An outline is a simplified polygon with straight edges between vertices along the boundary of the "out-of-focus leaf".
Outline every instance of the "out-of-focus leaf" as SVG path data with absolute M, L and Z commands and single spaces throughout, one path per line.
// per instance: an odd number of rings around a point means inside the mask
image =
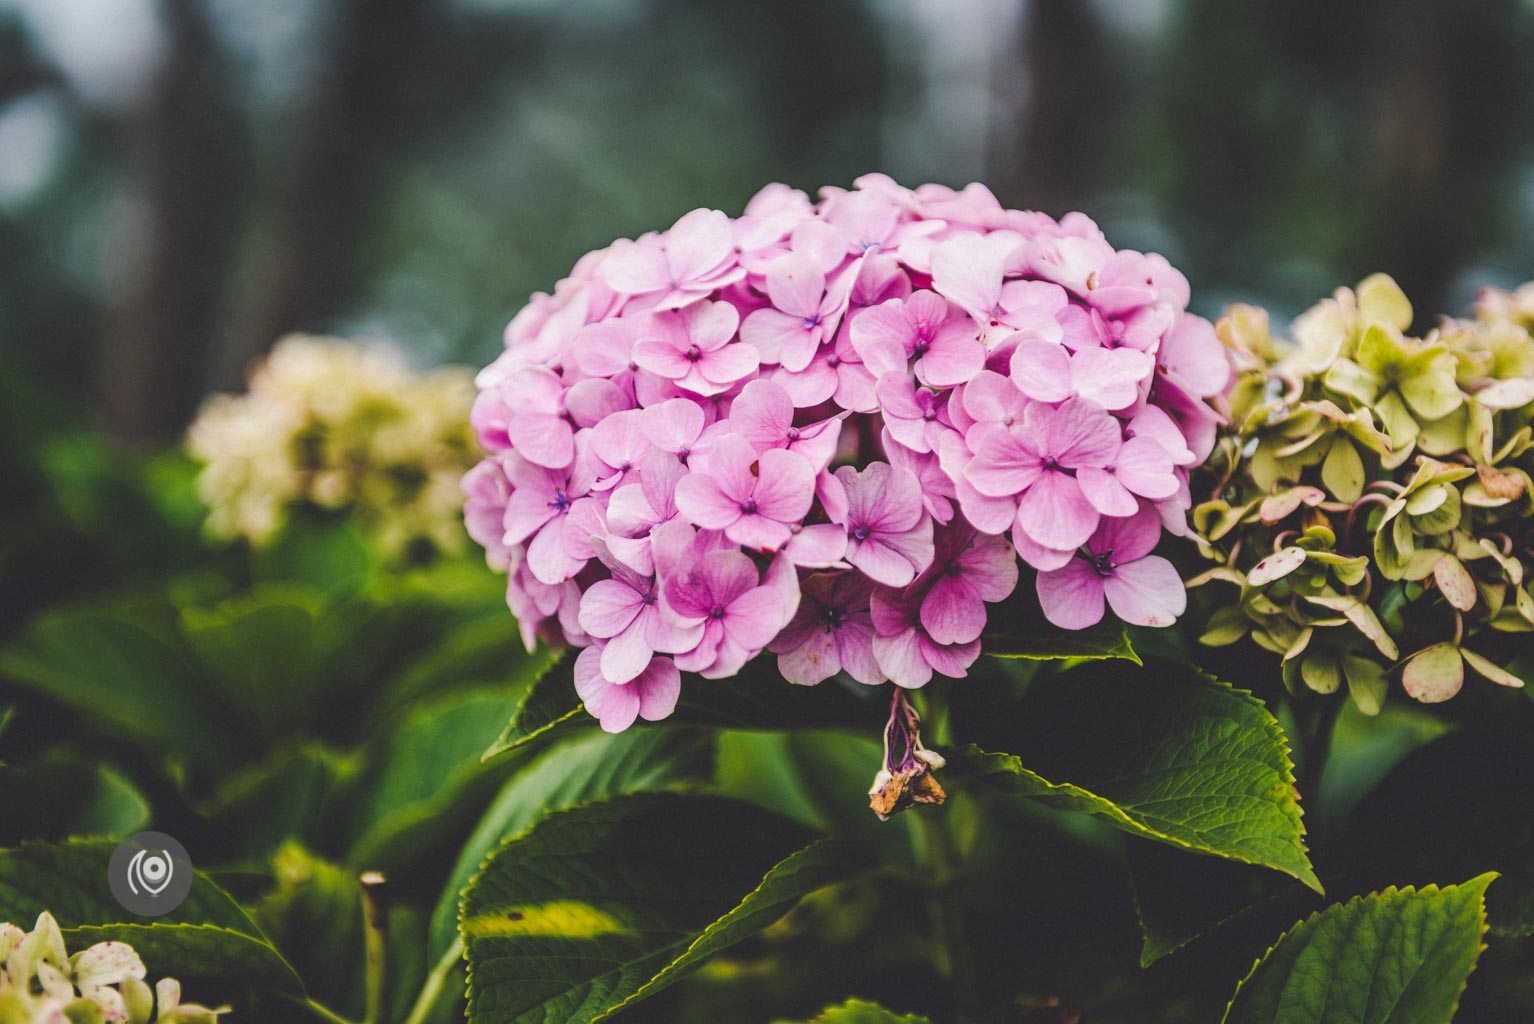
M 847 876 L 853 868 L 845 847 L 828 841 L 812 842 L 809 831 L 773 813 L 739 801 L 695 795 L 639 794 L 587 805 L 552 815 L 496 852 L 466 890 L 460 925 L 470 965 L 469 1020 L 475 1024 L 531 1023 L 552 1020 L 591 1024 L 669 985 L 706 959 L 778 919 L 807 893 Z
M 458 913 L 463 889 L 494 847 L 522 832 L 547 813 L 627 793 L 667 790 L 705 781 L 714 771 L 714 739 L 704 731 L 663 726 L 634 727 L 621 734 L 585 733 L 544 752 L 507 782 L 483 815 L 461 851 L 432 918 L 427 960 L 435 962 L 456 939 Z
M 200 809 L 212 829 L 254 866 L 260 864 L 290 838 L 314 848 L 332 848 L 339 840 L 345 824 L 338 802 L 347 797 L 351 783 L 359 769 L 358 759 L 315 745 L 282 751 L 228 778 Z
M 520 702 L 514 696 L 491 690 L 454 695 L 417 706 L 407 715 L 396 732 L 374 744 L 371 759 L 378 767 L 366 773 L 373 785 L 367 795 L 359 799 L 358 820 L 364 829 L 347 859 L 354 867 L 395 871 L 461 833 L 457 825 L 467 826 L 461 799 L 491 768 L 482 764 L 479 756 Z
M 1496 872 L 1502 876 L 1486 897 L 1492 934 L 1507 937 L 1534 936 L 1534 785 L 1534 750 L 1525 734 L 1468 728 L 1442 737 L 1406 757 L 1384 781 L 1360 802 L 1341 833 L 1348 841 L 1341 847 L 1349 877 L 1359 889 L 1383 883 L 1383 878 L 1424 885 L 1429 879 Z
M 12 844 L 24 841 L 59 841 L 71 838 L 126 836 L 145 828 L 151 812 L 145 799 L 129 781 L 110 767 L 92 763 L 72 754 L 59 753 L 28 764 L 8 766 L 0 777 L 0 844 Z
M 58 844 L 27 844 L 0 852 L 0 921 L 31 923 L 44 909 L 55 917 L 73 948 L 108 939 L 130 942 L 151 968 L 162 973 L 236 977 L 264 985 L 299 989 L 297 975 L 238 904 L 206 876 L 196 872 L 189 895 L 176 909 L 148 924 L 134 918 L 113 898 L 108 885 L 108 863 L 116 842 L 91 840 Z
M 1486 926 L 1484 892 L 1496 875 L 1486 874 L 1459 885 L 1386 890 L 1327 908 L 1295 926 L 1275 944 L 1238 986 L 1222 1024 L 1441 1024 L 1453 1018 L 1460 996 L 1481 952 Z
M 160 752 L 186 752 L 194 758 L 228 758 L 231 746 L 240 749 L 244 731 L 229 728 L 239 722 L 217 703 L 199 683 L 199 672 L 176 642 L 132 609 L 91 607 L 45 613 L 0 653 L 0 673 L 39 693 L 97 719 L 137 743 Z
M 255 551 L 250 559 L 256 579 L 271 581 L 295 581 L 310 585 L 325 593 L 343 593 L 352 591 L 364 582 L 373 568 L 373 557 L 368 545 L 352 519 L 338 515 L 300 511 L 292 516 L 271 544 Z
M 1019 755 L 988 753 L 971 746 L 955 755 L 949 777 L 981 778 L 1055 807 L 1093 814 L 1132 834 L 1194 851 L 1273 868 L 1320 890 L 1303 842 L 1304 829 L 1285 737 L 1279 724 L 1257 698 L 1184 667 L 1159 663 L 1145 670 L 1110 664 L 1092 666 L 1033 683 L 1018 715 L 1026 729 L 1015 737 Z
M 824 1009 L 806 1024 L 931 1024 L 928 1018 L 913 1014 L 898 1014 L 869 1001 L 857 999 L 851 999 L 844 1003 Z

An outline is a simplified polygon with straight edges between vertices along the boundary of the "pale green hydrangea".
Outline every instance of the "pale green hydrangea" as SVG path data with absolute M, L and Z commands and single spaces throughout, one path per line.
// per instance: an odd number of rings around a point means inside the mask
M 458 482 L 478 454 L 468 415 L 475 396 L 472 376 L 465 368 L 447 367 L 421 373 L 410 369 L 396 351 L 385 346 L 298 335 L 283 339 L 254 371 L 246 394 L 212 396 L 188 431 L 190 453 L 205 464 L 198 478 L 198 492 L 209 507 L 208 531 L 223 538 L 243 537 L 258 547 L 276 536 L 294 507 L 306 504 L 351 513 L 390 555 L 400 555 L 419 542 L 448 553 L 463 549 L 467 539 L 461 524 L 462 493 Z
M 144 980 L 147 970 L 137 953 L 126 943 L 110 941 L 97 943 L 69 956 L 60 927 L 48 912 L 41 913 L 30 933 L 10 923 L 0 923 L 0 1024 L 106 1024 L 113 1021 L 134 1024 L 216 1024 L 219 1015 L 230 1011 L 228 1007 L 213 1008 L 182 1002 L 179 982 L 169 978 L 160 980 L 152 990 Z

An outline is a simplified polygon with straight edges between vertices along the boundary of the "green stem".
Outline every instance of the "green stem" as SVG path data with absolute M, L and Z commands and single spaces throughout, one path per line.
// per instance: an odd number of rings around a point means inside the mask
M 1292 704 L 1296 727 L 1295 743 L 1298 760 L 1296 771 L 1296 785 L 1303 801 L 1308 801 L 1308 809 L 1313 812 L 1319 802 L 1325 765 L 1329 755 L 1337 717 L 1341 711 L 1343 698 L 1338 695 L 1306 695 Z
M 388 971 L 389 957 L 388 897 L 386 880 L 380 872 L 370 871 L 360 875 L 365 930 L 364 935 L 366 959 L 366 1010 L 364 1024 L 383 1024 L 389 985 Z
M 335 1012 L 312 998 L 304 997 L 289 993 L 281 993 L 282 997 L 295 1005 L 306 1009 L 317 1018 L 330 1024 L 353 1024 L 353 1022 Z
M 441 995 L 448 977 L 459 963 L 465 950 L 460 937 L 447 950 L 427 978 L 405 1024 L 424 1024 Z

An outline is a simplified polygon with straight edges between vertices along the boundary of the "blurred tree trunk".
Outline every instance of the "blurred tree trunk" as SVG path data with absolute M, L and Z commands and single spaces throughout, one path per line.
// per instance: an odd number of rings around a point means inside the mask
M 230 179 L 237 174 L 233 118 L 211 29 L 197 0 L 163 0 L 161 7 L 167 40 L 165 55 L 141 108 L 127 116 L 130 162 L 128 191 L 109 252 L 109 271 L 116 275 L 112 316 L 100 361 L 104 419 L 110 434 L 134 444 L 174 436 L 193 412 L 202 388 L 203 365 L 233 240 Z
M 272 214 L 259 226 L 247 282 L 213 370 L 213 384 L 225 388 L 239 386 L 246 365 L 286 332 L 320 328 L 333 316 L 356 283 L 361 265 L 356 248 L 364 229 L 370 191 L 377 186 L 373 171 L 401 137 L 400 122 L 408 98 L 403 94 L 404 68 L 430 49 L 432 36 L 427 0 L 344 0 L 339 7 L 319 78 L 302 114 L 295 120 L 291 140 L 267 205 Z
M 1011 165 L 1002 169 L 1008 199 L 1020 207 L 1041 210 L 1057 217 L 1080 204 L 1101 176 L 1093 168 L 1103 156 L 1105 129 L 1116 112 L 1102 31 L 1090 4 L 1035 0 L 1030 5 L 1018 45 L 1019 63 L 1025 75 L 1025 109 Z

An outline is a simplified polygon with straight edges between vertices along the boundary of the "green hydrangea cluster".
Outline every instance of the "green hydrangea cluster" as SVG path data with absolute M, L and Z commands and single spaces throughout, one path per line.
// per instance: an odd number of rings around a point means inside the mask
M 1217 328 L 1237 367 L 1224 435 L 1195 485 L 1194 526 L 1202 553 L 1215 566 L 1188 581 L 1190 587 L 1222 583 L 1238 589 L 1238 599 L 1217 607 L 1202 638 L 1209 645 L 1229 645 L 1246 637 L 1281 656 L 1285 684 L 1331 694 L 1345 685 L 1361 711 L 1377 713 L 1397 668 L 1406 692 L 1425 703 L 1446 700 L 1461 690 L 1466 667 L 1496 684 L 1523 685 L 1508 666 L 1534 626 L 1528 571 L 1534 566 L 1534 336 L 1534 288 L 1483 293 L 1474 319 L 1446 319 L 1423 337 L 1409 337 L 1413 308 L 1392 278 L 1378 274 L 1323 301 L 1294 321 L 1291 342 L 1273 337 L 1263 309 L 1233 306 Z
M 44 911 L 30 933 L 13 924 L 0 923 L 0 1024 L 105 1024 L 118 1021 L 135 1024 L 215 1024 L 220 1014 L 230 1012 L 228 1007 L 214 1008 L 181 1002 L 180 983 L 170 978 L 160 980 L 152 991 L 144 980 L 146 969 L 137 953 L 125 942 L 100 942 L 70 956 L 56 920 Z
M 198 480 L 199 493 L 210 509 L 208 530 L 217 537 L 243 537 L 258 547 L 273 538 L 293 507 L 304 504 L 349 512 L 390 555 L 401 555 L 421 541 L 440 551 L 455 552 L 465 547 L 460 480 L 479 452 L 468 418 L 475 394 L 471 372 L 457 366 L 416 373 L 389 347 L 295 334 L 281 341 L 252 375 L 246 395 L 213 395 L 188 431 L 190 453 L 205 464 Z

